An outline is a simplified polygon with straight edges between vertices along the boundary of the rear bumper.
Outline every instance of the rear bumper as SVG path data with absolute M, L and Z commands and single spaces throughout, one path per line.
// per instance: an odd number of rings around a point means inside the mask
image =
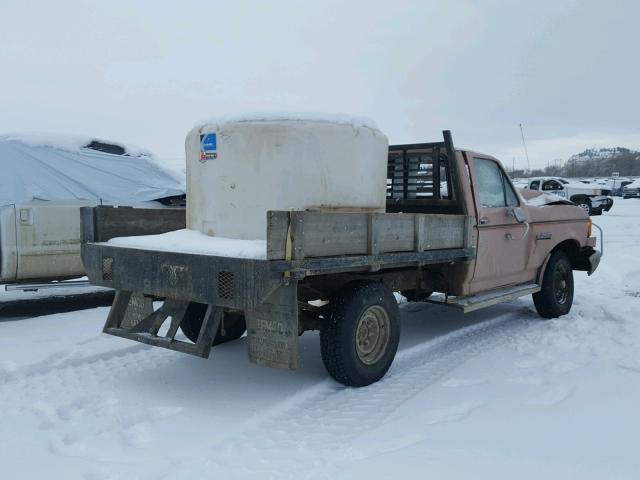
M 285 284 L 285 277 L 281 271 L 273 270 L 269 261 L 134 249 L 87 243 L 82 246 L 82 257 L 91 283 L 116 289 L 116 296 L 103 330 L 108 334 L 205 358 L 209 356 L 216 333 L 223 325 L 225 309 L 244 310 L 247 326 L 247 341 L 250 362 L 278 368 L 296 368 L 298 364 L 298 338 L 299 330 L 296 280 Z M 175 338 L 191 302 L 203 303 L 208 305 L 197 340 L 193 343 Z M 162 306 L 156 310 L 153 299 L 164 299 Z M 160 329 L 171 319 L 166 333 Z
M 111 246 L 103 244 L 82 244 L 82 259 L 91 284 L 112 288 L 118 291 L 136 292 L 152 297 L 177 299 L 241 310 L 253 310 L 267 296 L 281 284 L 283 277 L 282 273 L 272 271 L 268 261 L 170 252 L 164 252 Z

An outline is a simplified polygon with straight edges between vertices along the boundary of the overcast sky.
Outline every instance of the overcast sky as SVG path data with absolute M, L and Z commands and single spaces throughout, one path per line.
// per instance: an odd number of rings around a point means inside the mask
M 541 166 L 594 146 L 625 146 L 640 149 L 640 1 L 618 1 L 345 1 L 102 1 L 42 1 L 0 0 L 0 133 L 32 131 L 84 134 L 137 144 L 178 162 L 184 155 L 184 136 L 195 123 L 216 115 L 250 111 L 339 112 L 371 117 L 395 144 L 438 140 L 442 129 L 452 129 L 455 144 L 496 155 L 508 166 L 526 167 L 518 124 L 524 124 L 532 166 Z

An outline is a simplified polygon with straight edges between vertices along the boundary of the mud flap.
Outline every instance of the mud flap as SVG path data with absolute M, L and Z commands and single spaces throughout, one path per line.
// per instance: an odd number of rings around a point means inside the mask
M 297 282 L 292 280 L 288 285 L 282 285 L 254 310 L 246 312 L 247 331 L 249 354 L 249 360 L 253 363 L 274 368 L 293 369 L 298 368 L 298 336 L 299 332 L 298 319 Z

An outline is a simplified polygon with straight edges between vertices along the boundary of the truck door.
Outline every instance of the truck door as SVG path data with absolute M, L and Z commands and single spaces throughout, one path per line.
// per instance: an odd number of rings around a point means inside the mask
M 552 179 L 542 182 L 542 190 L 546 192 L 551 193 L 563 197 L 567 196 L 566 192 L 563 186 L 559 181 Z
M 470 287 L 471 293 L 493 288 L 526 282 L 528 278 L 525 268 L 531 243 L 527 224 L 519 222 L 511 212 L 520 205 L 520 200 L 506 175 L 497 161 L 491 158 L 473 157 L 471 161 L 471 171 L 474 187 L 477 216 L 477 228 L 478 238 L 477 255 L 474 274 Z
M 15 214 L 18 259 L 17 280 L 66 278 L 85 275 L 80 256 L 80 206 L 91 203 L 80 201 L 76 202 L 34 201 L 26 204 L 16 205 Z

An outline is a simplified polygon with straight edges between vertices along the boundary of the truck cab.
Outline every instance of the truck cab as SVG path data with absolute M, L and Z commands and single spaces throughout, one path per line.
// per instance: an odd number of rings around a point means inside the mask
M 456 296 L 474 295 L 484 291 L 539 281 L 546 260 L 554 250 L 561 249 L 572 259 L 574 268 L 591 272 L 597 267 L 589 264 L 589 258 L 593 253 L 594 238 L 589 239 L 591 231 L 588 215 L 565 199 L 543 194 L 559 191 L 566 193 L 565 184 L 556 178 L 533 179 L 529 182 L 535 189 L 523 190 L 516 189 L 499 160 L 489 155 L 460 149 L 455 152 L 455 162 L 432 159 L 440 154 L 426 155 L 423 145 L 390 146 L 390 164 L 398 154 L 405 159 L 408 173 L 402 180 L 408 187 L 405 193 L 400 185 L 388 199 L 387 212 L 411 212 L 429 214 L 464 213 L 470 217 L 471 242 L 476 253 L 475 260 L 466 264 L 443 265 L 430 268 L 431 272 L 422 288 L 423 292 L 437 291 Z M 442 178 L 446 189 L 434 190 L 436 183 Z M 456 279 L 444 284 L 438 278 Z M 408 298 L 416 298 L 413 291 L 408 291 Z M 434 176 L 433 185 L 428 179 L 430 175 Z
M 527 188 L 531 190 L 540 191 L 554 194 L 569 200 L 584 209 L 590 215 L 600 215 L 604 212 L 610 210 L 613 205 L 613 199 L 609 196 L 611 191 L 601 185 L 589 182 L 585 183 L 580 181 L 567 179 L 560 177 L 536 177 L 529 180 Z

